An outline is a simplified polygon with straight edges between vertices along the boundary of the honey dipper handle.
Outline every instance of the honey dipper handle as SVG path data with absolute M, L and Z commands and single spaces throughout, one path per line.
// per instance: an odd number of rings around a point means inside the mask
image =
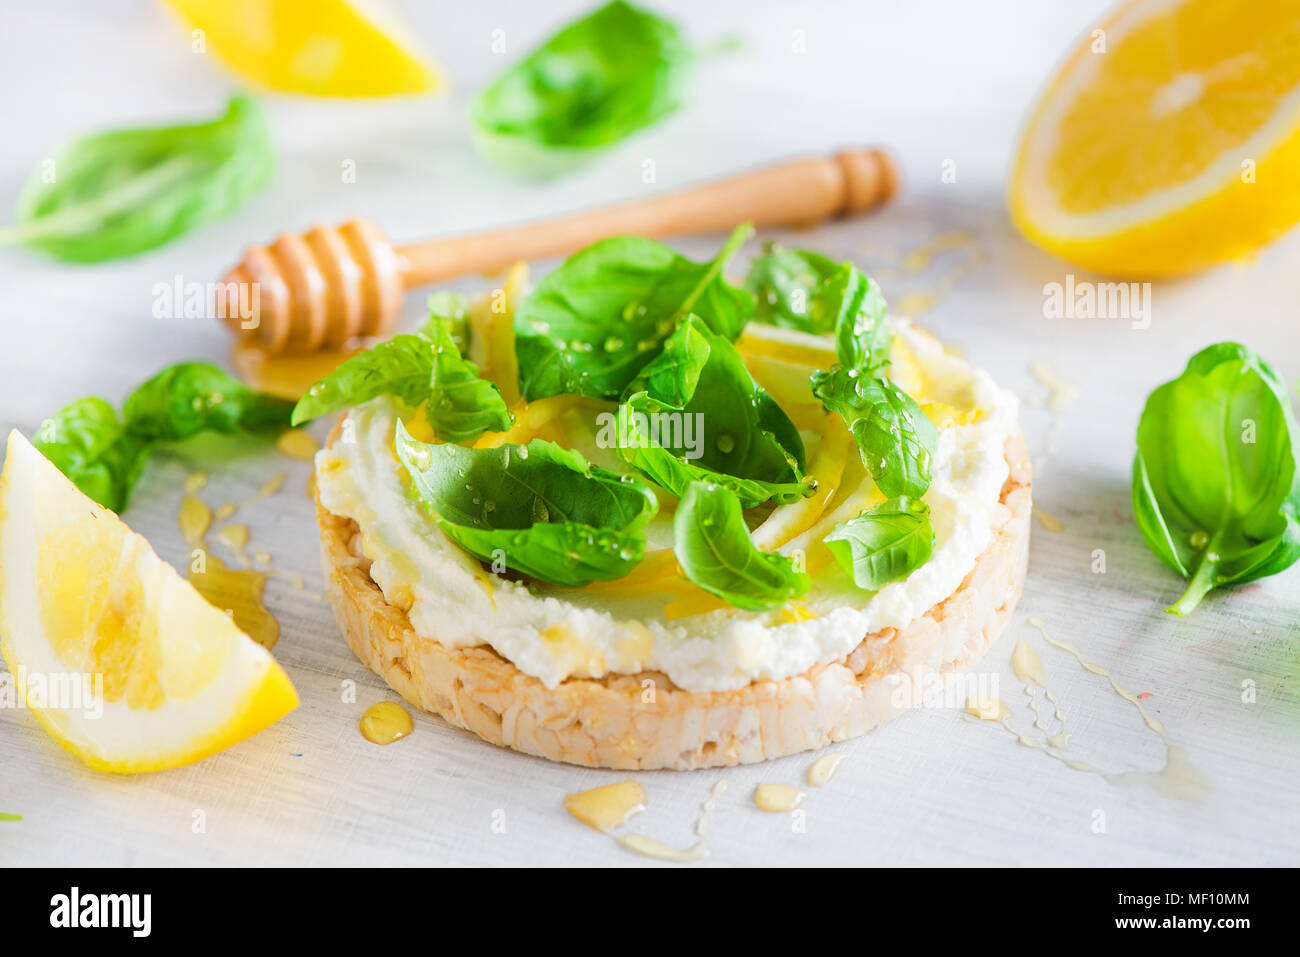
M 664 238 L 686 234 L 728 231 L 747 219 L 759 227 L 807 226 L 828 218 L 862 212 L 888 200 L 898 187 L 893 163 L 884 152 L 872 149 L 841 152 L 835 156 L 794 161 L 666 195 L 575 215 L 563 219 L 465 237 L 401 246 L 403 282 L 408 288 L 474 272 L 497 272 L 518 261 L 569 253 L 614 234 Z

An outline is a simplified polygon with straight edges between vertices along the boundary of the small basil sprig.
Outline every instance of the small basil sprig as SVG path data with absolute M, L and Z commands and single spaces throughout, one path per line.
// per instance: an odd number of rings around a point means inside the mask
M 929 487 L 934 456 L 938 443 L 938 430 L 915 401 L 889 379 L 841 367 L 831 371 L 819 371 L 810 378 L 811 389 L 828 410 L 836 412 L 842 417 L 856 443 L 861 459 L 882 493 L 889 497 L 906 496 L 920 498 Z
M 72 402 L 44 421 L 38 429 L 33 445 L 85 494 L 100 505 L 118 512 L 125 510 L 131 492 L 148 458 L 150 444 L 127 435 L 115 409 L 106 400 L 96 397 L 87 397 Z
M 233 211 L 267 182 L 274 168 L 274 149 L 264 115 L 254 101 L 242 95 L 233 97 L 223 115 L 211 122 L 110 131 L 84 137 L 69 144 L 31 178 L 20 198 L 16 225 L 0 229 L 0 245 L 20 242 L 66 261 L 95 262 L 132 255 L 155 247 Z
M 836 367 L 817 371 L 810 377 L 810 388 L 827 410 L 839 413 L 853 436 L 863 463 L 882 492 L 889 498 L 904 496 L 920 498 L 929 487 L 933 458 L 938 444 L 938 431 L 916 401 L 886 377 L 893 336 L 886 319 L 886 305 L 875 283 L 847 263 L 832 276 L 827 290 L 836 290 L 830 300 L 835 312 Z
M 731 490 L 706 482 L 693 482 L 686 488 L 674 517 L 674 554 L 687 578 L 700 587 L 742 609 L 756 611 L 775 607 L 807 593 L 811 583 L 808 573 L 796 568 L 790 557 L 759 550 L 753 542 L 743 516 L 741 503 Z
M 282 430 L 287 426 L 293 402 L 270 395 L 256 392 L 220 368 L 205 362 L 182 362 L 166 368 L 136 388 L 128 397 L 123 407 L 124 428 L 131 436 L 150 442 L 172 442 L 185 440 L 203 431 L 213 431 L 224 434 L 257 433 Z
M 812 333 L 824 333 L 834 330 L 834 316 L 817 307 L 820 287 L 838 268 L 834 260 L 814 251 L 787 249 L 772 241 L 764 245 L 764 252 L 752 260 L 745 281 L 745 287 L 754 297 L 756 305 L 755 319 L 760 322 Z
M 756 384 L 735 347 L 726 338 L 711 333 L 695 316 L 684 318 L 662 352 L 629 387 L 630 394 L 620 405 L 617 418 L 619 451 L 627 461 L 652 480 L 680 497 L 694 481 L 709 481 L 733 491 L 745 508 L 771 500 L 790 503 L 813 493 L 816 483 L 804 478 L 805 450 L 797 429 L 772 398 Z
M 1252 581 L 1285 570 L 1300 557 L 1300 484 L 1295 445 L 1296 427 L 1287 390 L 1270 366 L 1252 350 L 1233 342 L 1214 344 L 1193 356 L 1181 376 L 1157 388 L 1149 397 L 1139 421 L 1133 475 L 1133 505 L 1138 526 L 1149 547 L 1168 566 L 1190 581 L 1184 593 L 1167 611 L 1182 618 L 1213 588 Z
M 658 242 L 638 237 L 616 237 L 588 246 L 545 277 L 522 303 L 514 320 L 521 394 L 530 401 L 564 392 L 616 400 L 644 365 L 654 358 L 682 315 L 693 312 L 714 332 L 733 340 L 739 336 L 754 307 L 749 294 L 726 283 L 721 271 L 754 229 L 749 223 L 737 228 L 717 256 L 707 263 L 694 263 Z
M 815 334 L 835 333 L 838 358 L 842 365 L 852 368 L 883 370 L 887 366 L 892 333 L 885 320 L 886 304 L 878 285 L 849 262 L 837 264 L 822 254 L 806 250 L 791 250 L 768 242 L 763 254 L 752 260 L 744 287 L 755 296 L 757 321 Z
M 401 334 L 347 360 L 318 383 L 312 385 L 293 410 L 294 425 L 383 395 L 393 395 L 414 406 L 425 404 L 425 417 L 441 441 L 460 442 L 472 439 L 489 430 L 504 431 L 515 421 L 495 384 L 480 376 L 476 364 L 462 357 L 453 335 L 464 307 L 459 299 L 430 299 L 431 315 L 418 334 Z M 432 309 L 446 311 L 444 316 Z
M 649 12 L 616 0 L 563 29 L 499 76 L 475 98 L 470 111 L 476 143 L 483 154 L 505 168 L 534 177 L 551 176 L 572 169 L 610 145 L 675 111 L 683 101 L 685 81 L 692 57 L 674 24 Z
M 933 551 L 934 536 L 929 507 L 922 501 L 899 497 L 885 501 L 836 526 L 824 540 L 842 567 L 851 574 L 856 585 L 863 589 L 875 591 L 887 584 L 905 578 L 929 559 Z
M 154 446 L 160 443 L 181 441 L 206 430 L 226 434 L 275 432 L 288 427 L 292 402 L 254 391 L 224 371 L 206 362 L 185 362 L 168 367 L 136 388 L 126 399 L 121 420 L 109 402 L 93 396 L 75 401 L 41 423 L 33 445 L 94 501 L 118 513 L 125 510 L 134 487 Z
M 646 539 L 644 529 L 659 507 L 653 491 L 644 482 L 590 465 L 579 453 L 536 438 L 525 446 L 510 445 L 489 449 L 426 444 L 413 439 L 399 420 L 396 435 L 397 456 L 411 476 L 415 490 L 445 534 L 472 555 L 489 562 L 503 561 L 505 569 L 556 584 L 573 587 L 624 576 L 643 558 Z
M 835 331 L 837 358 L 841 366 L 882 377 L 889 366 L 893 334 L 886 319 L 887 309 L 886 303 L 877 284 L 850 264 L 845 263 L 833 274 L 821 290 L 819 302 L 828 314 L 834 317 L 832 327 Z

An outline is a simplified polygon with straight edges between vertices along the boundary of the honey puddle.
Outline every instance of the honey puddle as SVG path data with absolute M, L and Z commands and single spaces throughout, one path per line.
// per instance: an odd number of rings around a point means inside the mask
M 388 745 L 410 735 L 413 730 L 413 721 L 411 715 L 399 705 L 390 701 L 382 701 L 371 706 L 365 711 L 360 720 L 359 725 L 362 736 L 372 743 L 379 745 Z
M 596 830 L 607 833 L 626 824 L 634 816 L 645 809 L 646 793 L 642 785 L 632 780 L 602 786 L 583 792 L 567 795 L 564 802 L 566 809 L 576 818 Z
M 192 494 L 186 494 L 181 503 L 178 518 L 179 527 L 185 541 L 192 546 L 201 545 L 210 529 L 213 519 L 213 513 L 207 504 Z
M 802 802 L 806 795 L 791 785 L 779 783 L 760 783 L 755 789 L 753 797 L 754 803 L 760 810 L 771 813 L 782 813 L 792 810 Z
M 313 436 L 300 429 L 288 429 L 280 434 L 276 442 L 277 449 L 283 454 L 291 458 L 303 461 L 311 461 L 319 449 L 319 445 Z
M 230 569 L 216 556 L 207 554 L 201 563 L 203 571 L 195 571 L 195 562 L 190 564 L 188 579 L 209 603 L 231 615 L 238 628 L 269 650 L 274 647 L 279 638 L 280 628 L 278 621 L 271 615 L 262 602 L 262 594 L 267 578 L 266 573 L 248 569 Z
M 807 773 L 807 783 L 813 787 L 822 787 L 829 783 L 846 756 L 843 752 L 827 755 L 819 759 L 810 766 Z
M 626 824 L 634 816 L 644 810 L 647 798 L 644 788 L 637 782 L 630 780 L 567 795 L 564 802 L 566 809 L 576 818 L 589 826 L 610 836 L 626 849 L 645 856 L 661 860 L 683 863 L 699 860 L 708 854 L 708 846 L 702 839 L 686 850 L 678 849 L 656 839 L 638 834 L 617 835 L 612 832 Z M 726 788 L 726 780 L 719 780 L 701 806 L 701 813 L 695 828 L 697 836 L 703 837 L 711 814 L 718 798 Z
M 1088 673 L 1105 678 L 1114 692 L 1135 707 L 1147 728 L 1161 740 L 1165 750 L 1165 765 L 1157 771 L 1110 772 L 1071 758 L 1065 752 L 1070 735 L 1064 724 L 1064 715 L 1057 700 L 1047 687 L 1040 659 L 1036 652 L 1022 639 L 1013 653 L 1012 664 L 1018 679 L 1022 681 L 1035 717 L 1034 728 L 1047 730 L 1037 692 L 1041 689 L 1044 699 L 1054 708 L 1054 717 L 1062 730 L 1041 740 L 1033 735 L 1017 732 L 1009 723 L 1010 709 L 998 699 L 973 698 L 968 702 L 967 711 L 976 717 L 998 723 L 1023 746 L 1038 749 L 1076 771 L 1098 775 L 1114 785 L 1148 785 L 1161 793 L 1186 800 L 1199 800 L 1211 786 L 1203 774 L 1191 764 L 1186 750 L 1172 741 L 1160 720 L 1148 712 L 1136 694 L 1119 684 L 1110 671 L 1101 665 L 1087 660 L 1073 643 L 1050 636 L 1040 618 L 1028 617 L 1026 622 L 1036 628 L 1049 645 L 1067 653 Z
M 240 341 L 231 350 L 231 363 L 237 374 L 246 384 L 258 391 L 266 392 L 284 399 L 297 400 L 314 384 L 334 370 L 342 362 L 366 348 L 370 343 L 359 344 L 354 348 L 339 350 L 325 350 L 303 355 L 270 356 L 255 344 Z

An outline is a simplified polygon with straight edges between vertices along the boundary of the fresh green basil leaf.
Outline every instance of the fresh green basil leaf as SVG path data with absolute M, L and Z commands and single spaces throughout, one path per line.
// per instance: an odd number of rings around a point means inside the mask
M 116 512 L 123 512 L 129 502 L 130 494 L 147 460 L 149 443 L 125 435 L 117 414 L 111 405 L 101 398 L 87 397 L 73 402 L 42 423 L 33 445 L 89 497 L 99 504 Z
M 233 211 L 266 183 L 274 168 L 274 150 L 265 118 L 256 103 L 243 95 L 232 98 L 223 116 L 206 123 L 109 131 L 77 139 L 53 159 L 56 176 L 49 177 L 44 169 L 32 177 L 19 200 L 17 225 L 0 230 L 0 245 L 17 241 L 66 261 L 95 262 L 132 255 L 157 246 Z
M 756 320 L 813 334 L 835 333 L 838 359 L 845 367 L 881 371 L 887 366 L 892 334 L 885 319 L 886 304 L 878 285 L 850 263 L 837 264 L 824 255 L 812 251 L 786 249 L 774 243 L 767 243 L 764 254 L 752 260 L 745 286 L 756 299 Z
M 659 507 L 653 491 L 644 482 L 591 465 L 578 453 L 537 438 L 525 446 L 507 445 L 488 450 L 451 445 L 429 445 L 413 439 L 399 421 L 396 439 L 397 456 L 410 474 L 417 494 L 431 511 L 440 528 L 462 548 L 486 562 L 503 561 L 505 568 L 546 582 L 573 587 L 624 576 L 643 558 L 646 540 L 644 529 Z
M 841 366 L 878 376 L 889 366 L 893 334 L 886 320 L 887 306 L 878 285 L 850 264 L 845 263 L 828 280 L 817 299 L 817 307 L 825 312 L 826 321 L 835 332 L 837 358 Z
M 756 611 L 775 607 L 807 593 L 811 583 L 808 574 L 796 568 L 791 558 L 775 553 L 763 552 L 754 545 L 743 517 L 741 502 L 731 490 L 705 482 L 693 482 L 686 488 L 674 517 L 674 553 L 686 577 L 700 587 L 742 609 Z
M 167 368 L 136 388 L 128 397 L 123 408 L 124 429 L 129 435 L 151 442 L 184 440 L 202 431 L 213 431 L 226 434 L 267 432 L 289 428 L 293 402 L 251 390 L 237 379 L 212 364 L 204 362 L 183 362 Z
M 468 300 L 463 295 L 447 292 L 438 292 L 430 295 L 427 300 L 427 310 L 430 317 L 418 331 L 427 338 L 434 339 L 434 329 L 439 326 L 445 327 L 461 356 L 468 356 L 470 341 L 469 312 Z
M 655 357 L 681 316 L 693 311 L 717 334 L 736 339 L 753 309 L 749 294 L 726 283 L 721 271 L 754 228 L 746 223 L 734 232 L 717 257 L 706 263 L 694 263 L 659 243 L 639 237 L 614 237 L 585 248 L 544 278 L 521 305 L 515 318 L 516 347 L 522 396 L 530 401 L 565 392 L 616 400 L 645 364 Z
M 1287 389 L 1269 365 L 1248 347 L 1229 342 L 1213 345 L 1193 356 L 1181 376 L 1157 388 L 1149 397 L 1139 422 L 1134 467 L 1133 500 L 1137 524 L 1149 546 L 1169 567 L 1190 580 L 1184 595 L 1167 610 L 1180 617 L 1189 613 L 1212 588 L 1252 581 L 1284 570 L 1300 558 L 1300 483 L 1294 442 L 1296 429 Z
M 842 567 L 851 574 L 857 587 L 875 592 L 890 582 L 902 580 L 926 562 L 933 552 L 934 536 L 929 507 L 923 501 L 900 497 L 880 503 L 837 525 L 824 540 Z
M 683 101 L 685 80 L 692 58 L 673 23 L 628 3 L 615 0 L 565 28 L 499 76 L 477 95 L 470 109 L 476 143 L 483 154 L 506 169 L 534 177 L 552 176 L 572 169 L 614 143 L 676 110 Z
M 826 312 L 814 310 L 820 286 L 838 269 L 837 264 L 826 256 L 812 251 L 787 249 L 774 242 L 765 243 L 763 254 L 752 259 L 745 281 L 745 288 L 753 295 L 756 304 L 755 319 L 760 322 L 812 333 L 825 333 L 833 330 L 834 325 L 825 325 Z
M 293 409 L 292 424 L 297 425 L 323 415 L 357 405 L 381 395 L 393 395 L 413 406 L 422 404 L 430 396 L 435 357 L 429 339 L 422 335 L 401 334 L 347 359 L 320 381 L 312 385 Z
M 933 460 L 938 444 L 938 430 L 915 401 L 888 379 L 861 373 L 857 370 L 838 367 L 830 371 L 817 371 L 810 379 L 810 388 L 827 410 L 837 412 L 843 419 L 854 439 L 863 463 L 883 494 L 890 498 L 905 496 L 919 499 L 929 487 Z
M 486 431 L 506 431 L 513 424 L 514 418 L 495 384 L 479 375 L 478 366 L 462 357 L 452 337 L 453 319 L 433 314 L 422 330 L 422 335 L 430 340 L 434 357 L 431 385 L 425 408 L 425 417 L 440 440 L 447 442 L 461 442 L 476 438 Z
M 413 407 L 424 404 L 426 418 L 442 442 L 461 442 L 477 437 L 487 430 L 505 431 L 515 420 L 495 384 L 481 377 L 475 363 L 463 358 L 455 340 L 455 329 L 464 322 L 465 310 L 461 297 L 437 296 L 430 298 L 430 317 L 417 334 L 401 334 L 349 359 L 310 389 L 293 410 L 293 424 L 366 402 L 380 395 L 394 395 Z
M 660 354 L 630 386 L 636 390 L 619 406 L 617 444 L 623 458 L 652 480 L 680 497 L 693 481 L 709 481 L 732 490 L 746 508 L 766 501 L 791 502 L 813 493 L 816 484 L 804 478 L 804 447 L 797 430 L 777 404 L 754 381 L 737 349 L 725 338 L 712 333 L 692 315 L 683 320 Z

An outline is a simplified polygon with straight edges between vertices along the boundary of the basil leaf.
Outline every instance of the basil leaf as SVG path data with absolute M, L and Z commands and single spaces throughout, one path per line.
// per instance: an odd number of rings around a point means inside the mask
M 755 383 L 736 348 L 726 338 L 712 334 L 695 316 L 683 320 L 659 357 L 650 363 L 630 388 L 637 389 L 620 406 L 617 419 L 619 449 L 625 460 L 657 483 L 680 497 L 694 481 L 708 481 L 729 488 L 747 508 L 772 499 L 788 503 L 813 493 L 816 484 L 803 478 L 805 451 L 797 430 L 777 404 Z
M 504 561 L 506 569 L 556 584 L 574 587 L 625 576 L 643 557 L 646 540 L 644 529 L 659 507 L 653 491 L 641 481 L 590 465 L 580 454 L 537 438 L 525 446 L 508 445 L 487 450 L 450 445 L 429 445 L 413 439 L 399 421 L 396 438 L 397 453 L 422 501 L 430 508 L 439 527 L 462 548 L 484 561 Z
M 42 423 L 33 445 L 85 494 L 99 504 L 116 512 L 124 512 L 133 488 L 147 459 L 149 444 L 126 435 L 116 412 L 109 403 L 99 397 L 87 397 L 73 402 Z
M 155 247 L 233 211 L 266 183 L 274 168 L 274 150 L 265 118 L 255 102 L 244 96 L 235 96 L 221 117 L 205 123 L 109 131 L 81 138 L 66 146 L 53 160 L 53 177 L 43 169 L 33 176 L 20 197 L 16 225 L 0 230 L 0 244 L 20 242 L 66 261 L 95 262 L 132 255 Z
M 295 426 L 323 415 L 363 403 L 380 395 L 396 396 L 412 406 L 419 406 L 430 395 L 434 364 L 434 353 L 427 339 L 416 334 L 401 334 L 379 343 L 370 349 L 347 359 L 320 381 L 312 385 L 294 407 L 292 421 Z
M 7 813 L 0 813 L 0 821 L 8 821 L 15 822 L 23 820 L 21 815 Z
M 863 463 L 881 491 L 889 498 L 904 496 L 920 498 L 930 486 L 933 459 L 938 443 L 938 430 L 915 401 L 888 379 L 840 367 L 830 371 L 817 371 L 810 379 L 810 388 L 827 410 L 836 412 L 842 417 L 854 439 Z
M 425 409 L 425 416 L 438 438 L 445 442 L 461 442 L 476 438 L 486 431 L 506 431 L 513 424 L 514 418 L 495 384 L 479 375 L 477 365 L 461 356 L 452 335 L 452 320 L 433 314 L 421 332 L 432 344 L 433 372 Z
M 922 501 L 899 497 L 885 501 L 836 526 L 824 540 L 842 567 L 851 574 L 857 587 L 875 592 L 888 583 L 904 579 L 929 559 L 933 550 L 934 536 L 929 507 Z
M 427 300 L 428 321 L 417 331 L 429 339 L 435 338 L 435 326 L 444 326 L 461 356 L 469 355 L 470 335 L 469 304 L 466 298 L 462 295 L 446 292 L 438 292 L 430 295 Z
M 483 154 L 506 169 L 532 176 L 549 176 L 568 171 L 614 143 L 676 110 L 683 101 L 685 80 L 692 57 L 674 24 L 649 12 L 617 0 L 566 27 L 498 77 L 475 97 L 470 111 L 476 143 Z
M 745 281 L 745 287 L 754 297 L 756 305 L 755 319 L 761 322 L 812 333 L 825 333 L 833 330 L 833 324 L 827 326 L 825 310 L 813 311 L 819 288 L 839 268 L 832 260 L 818 252 L 786 249 L 773 241 L 764 245 L 764 253 L 752 260 Z
M 229 434 L 282 430 L 290 425 L 291 401 L 252 391 L 237 379 L 212 364 L 204 362 L 183 362 L 167 368 L 135 389 L 128 397 L 123 408 L 124 428 L 131 436 L 150 442 L 183 440 L 205 430 Z
M 220 369 L 206 362 L 186 362 L 170 366 L 136 388 L 125 402 L 121 420 L 109 402 L 93 396 L 72 402 L 40 426 L 34 446 L 94 501 L 117 512 L 122 512 L 155 444 L 163 442 L 181 441 L 207 429 L 227 434 L 240 432 L 257 433 L 288 428 L 291 402 L 253 391 Z
M 1253 351 L 1237 343 L 1226 342 L 1208 347 L 1192 357 L 1181 376 L 1157 388 L 1149 397 L 1138 424 L 1133 490 L 1134 515 L 1145 541 L 1164 563 L 1190 581 L 1185 592 L 1167 611 L 1180 617 L 1189 613 L 1212 588 L 1252 581 L 1282 571 L 1300 558 L 1300 486 L 1294 442 L 1296 428 L 1286 387 L 1267 363 Z
M 639 237 L 616 237 L 598 242 L 577 253 L 543 279 L 521 305 L 515 318 L 516 347 L 522 396 L 529 401 L 557 394 L 572 393 L 616 400 L 645 364 L 654 358 L 682 315 L 694 311 L 714 332 L 735 340 L 754 307 L 749 294 L 726 283 L 721 271 L 754 229 L 748 223 L 735 230 L 716 258 L 706 263 L 694 263 L 659 243 Z
M 819 296 L 817 307 L 833 318 L 831 324 L 835 331 L 837 359 L 842 366 L 881 376 L 888 367 L 893 334 L 886 320 L 887 305 L 877 284 L 847 262 L 827 281 Z
M 811 583 L 807 573 L 796 569 L 791 559 L 779 554 L 760 551 L 753 543 L 743 517 L 741 503 L 730 490 L 704 482 L 693 482 L 686 489 L 674 517 L 674 553 L 687 578 L 700 587 L 742 609 L 756 611 L 774 607 L 807 593 Z
M 418 334 L 401 334 L 349 359 L 311 388 L 293 409 L 294 424 L 362 403 L 381 395 L 394 395 L 413 407 L 424 404 L 426 418 L 440 439 L 447 442 L 460 442 L 479 437 L 485 430 L 504 431 L 515 421 L 496 385 L 480 376 L 476 364 L 462 357 L 456 342 L 454 329 L 464 320 L 465 310 L 461 297 L 437 296 L 430 298 L 431 315 Z M 444 308 L 450 315 L 440 315 L 439 310 Z
M 806 250 L 791 250 L 769 242 L 763 254 L 752 261 L 744 287 L 755 297 L 757 321 L 815 334 L 836 333 L 837 358 L 845 367 L 882 370 L 887 366 L 892 334 L 885 320 L 886 304 L 878 285 L 850 263 L 837 264 L 822 254 Z

